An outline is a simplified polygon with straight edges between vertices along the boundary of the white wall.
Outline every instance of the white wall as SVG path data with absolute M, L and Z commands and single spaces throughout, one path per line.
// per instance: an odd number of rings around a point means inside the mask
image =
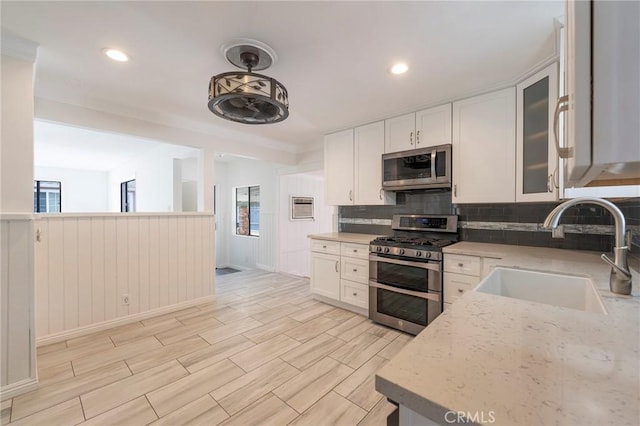
M 108 197 L 108 173 L 104 171 L 71 169 L 35 166 L 34 171 L 34 180 L 57 181 L 61 182 L 62 202 L 62 212 L 86 213 L 95 212 L 105 212 L 109 211 Z
M 230 203 L 232 190 L 228 185 L 228 164 L 223 162 L 216 162 L 214 169 L 215 201 L 215 220 L 216 232 L 215 236 L 216 252 L 216 267 L 221 268 L 230 266 L 229 255 L 229 243 L 232 213 Z
M 5 399 L 29 390 L 37 385 L 35 362 L 34 309 L 33 226 L 32 222 L 33 202 L 33 77 L 37 46 L 31 42 L 8 35 L 2 32 L 1 80 L 1 93 L 0 184 L 0 284 L 2 308 L 0 314 L 0 376 L 1 398 Z
M 279 234 L 277 271 L 285 273 L 308 277 L 310 273 L 310 242 L 306 235 L 319 233 L 332 232 L 333 207 L 325 205 L 324 196 L 324 177 L 312 174 L 294 174 L 279 176 L 279 205 L 278 226 Z M 290 200 L 291 196 L 314 197 L 314 220 L 290 220 Z
M 33 206 L 33 80 L 33 63 L 2 55 L 1 64 L 2 81 L 1 90 L 2 97 L 0 106 L 2 109 L 0 183 L 0 212 L 33 212 Z
M 136 179 L 136 212 L 174 212 L 174 163 L 174 159 L 189 157 L 197 155 L 197 150 L 189 148 L 166 144 L 157 147 L 134 159 L 114 169 L 109 171 L 108 203 L 110 212 L 120 212 L 120 184 L 131 179 Z
M 257 268 L 275 271 L 276 267 L 276 249 L 277 229 L 276 216 L 278 204 L 277 199 L 278 182 L 276 165 L 254 160 L 236 158 L 227 164 L 225 173 L 216 165 L 216 176 L 226 175 L 226 182 L 217 188 L 221 190 L 221 202 L 219 208 L 224 208 L 229 216 L 229 221 L 217 230 L 228 235 L 229 258 L 228 264 L 233 267 L 244 269 L 250 269 Z M 235 234 L 234 187 L 260 185 L 260 224 L 261 222 L 260 237 L 239 236 Z

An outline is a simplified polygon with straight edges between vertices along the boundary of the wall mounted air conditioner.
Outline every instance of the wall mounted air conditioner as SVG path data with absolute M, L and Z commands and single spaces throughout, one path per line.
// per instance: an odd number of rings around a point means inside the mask
M 314 220 L 314 197 L 300 197 L 290 196 L 291 212 L 291 220 Z

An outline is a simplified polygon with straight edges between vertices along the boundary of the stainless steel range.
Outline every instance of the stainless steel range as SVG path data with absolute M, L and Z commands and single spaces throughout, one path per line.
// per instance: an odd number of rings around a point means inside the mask
M 449 215 L 394 215 L 392 225 L 394 236 L 376 238 L 370 243 L 369 304 L 369 318 L 373 321 L 416 335 L 421 331 L 442 312 L 443 301 L 442 296 L 442 248 L 457 241 L 457 216 Z

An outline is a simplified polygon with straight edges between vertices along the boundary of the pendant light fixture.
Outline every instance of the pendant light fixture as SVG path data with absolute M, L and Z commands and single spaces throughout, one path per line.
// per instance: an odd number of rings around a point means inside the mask
M 227 60 L 233 65 L 247 70 L 222 73 L 212 77 L 209 86 L 209 96 L 208 107 L 215 115 L 228 120 L 245 124 L 267 124 L 280 122 L 288 117 L 288 92 L 282 84 L 273 78 L 252 72 L 265 69 L 272 65 L 276 59 L 275 51 L 265 44 L 254 40 L 243 39 L 223 46 L 222 50 Z

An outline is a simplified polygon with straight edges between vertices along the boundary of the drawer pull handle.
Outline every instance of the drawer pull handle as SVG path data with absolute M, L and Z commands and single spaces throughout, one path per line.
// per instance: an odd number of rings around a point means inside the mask
M 353 249 L 353 252 L 356 253 L 359 251 L 357 249 Z
M 464 291 L 463 289 L 459 288 L 458 287 L 458 292 L 461 293 L 465 292 Z
M 357 293 L 353 293 L 353 296 L 356 297 L 357 295 Z
M 328 247 L 325 245 L 323 245 L 323 248 L 325 249 Z
M 464 267 L 464 264 L 462 263 L 458 263 L 458 267 Z
M 340 262 L 336 261 L 335 266 L 335 272 L 339 272 L 338 267 L 339 263 Z
M 353 269 L 353 272 L 357 272 L 357 269 Z

